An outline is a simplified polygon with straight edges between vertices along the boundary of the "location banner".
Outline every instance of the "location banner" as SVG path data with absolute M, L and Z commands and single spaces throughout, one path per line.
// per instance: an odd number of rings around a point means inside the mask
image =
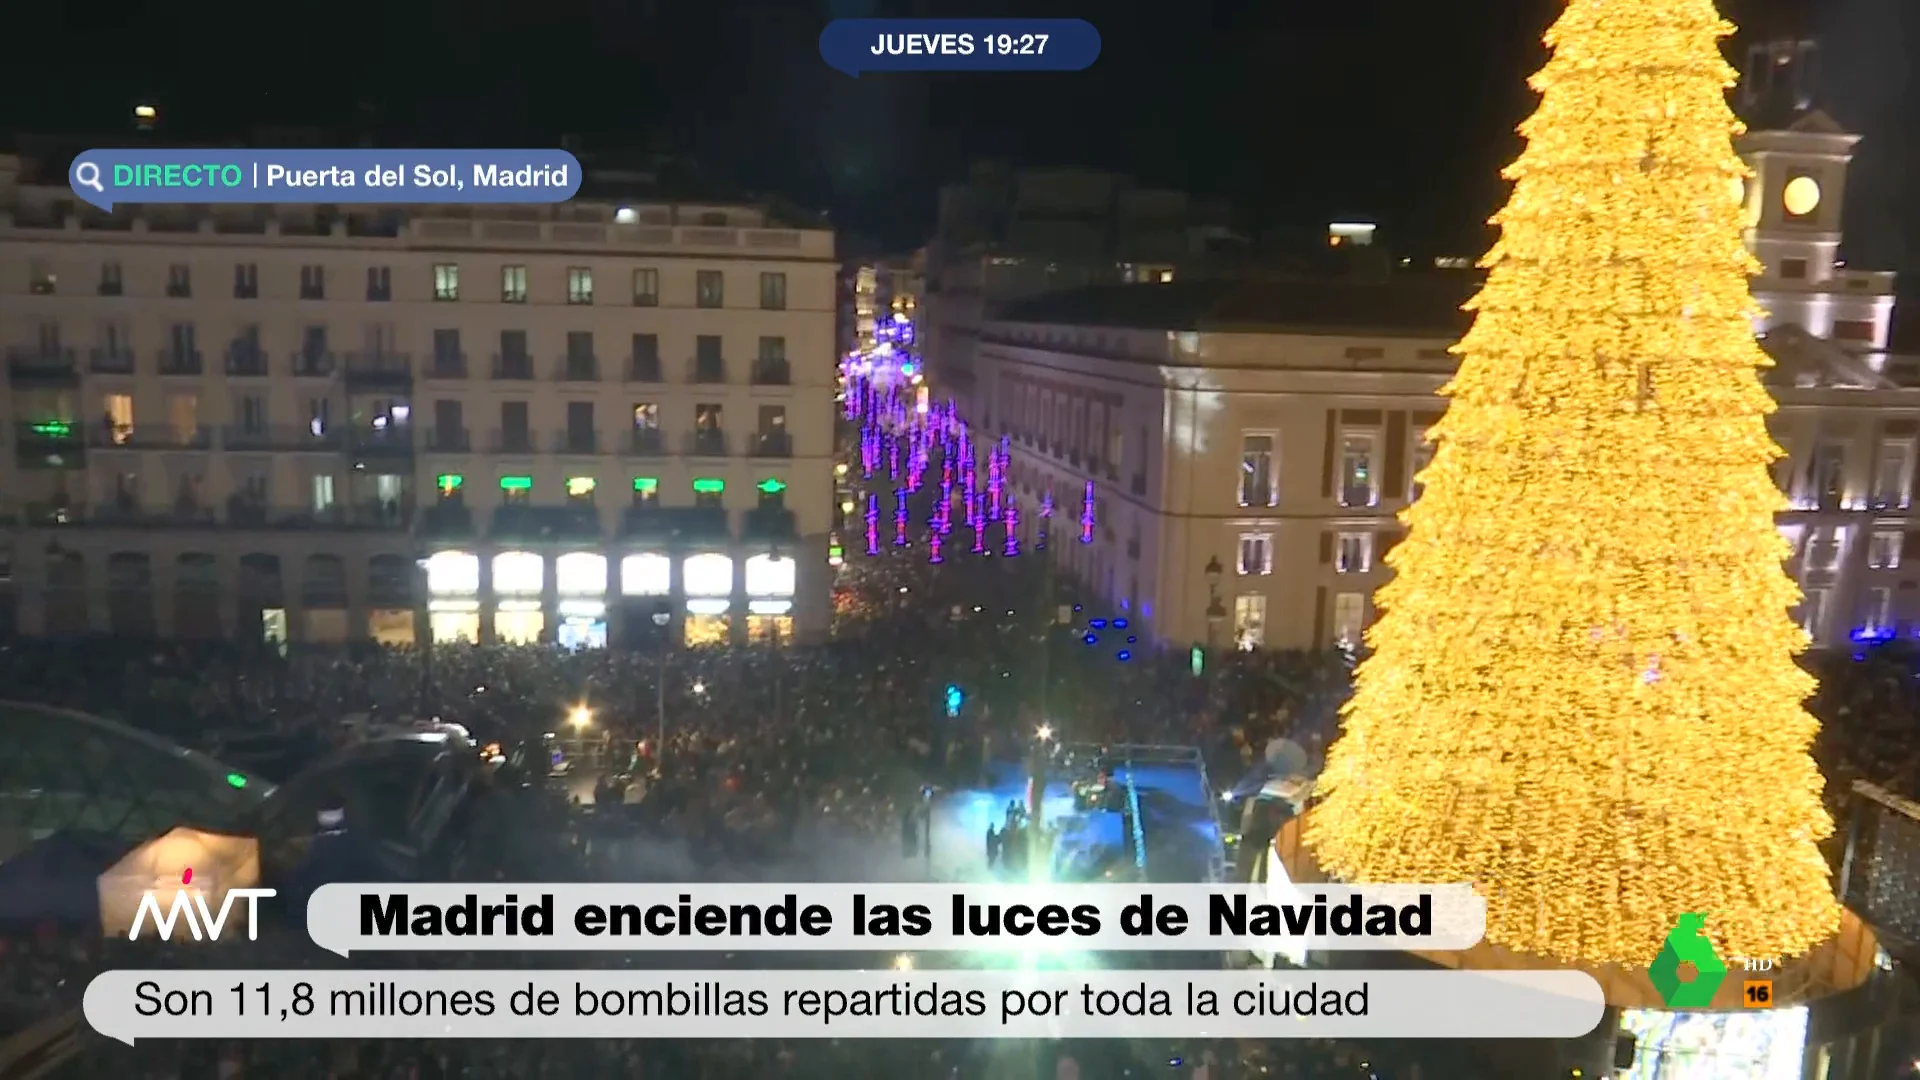
M 570 152 L 554 149 L 454 150 L 292 149 L 95 149 L 76 156 L 68 172 L 72 190 L 82 200 L 109 212 L 119 203 L 203 204 L 224 203 L 558 203 L 575 196 L 582 180 L 582 166 Z

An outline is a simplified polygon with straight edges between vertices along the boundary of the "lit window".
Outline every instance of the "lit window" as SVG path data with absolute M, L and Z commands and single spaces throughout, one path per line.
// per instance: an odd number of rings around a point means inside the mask
M 581 502 L 591 502 L 597 485 L 596 479 L 588 477 L 571 477 L 566 480 L 566 492 L 570 501 Z
M 1336 572 L 1341 573 L 1366 573 L 1372 569 L 1373 553 L 1373 534 L 1369 532 L 1346 532 L 1338 534 L 1336 548 Z
M 1333 619 L 1334 643 L 1341 648 L 1356 649 L 1361 645 L 1364 631 L 1365 609 L 1366 604 L 1364 593 L 1342 593 L 1335 596 Z
M 1239 539 L 1238 573 L 1242 575 L 1266 575 L 1272 572 L 1272 534 L 1262 534 L 1242 534 Z
M 1872 509 L 1905 509 L 1909 504 L 1913 443 L 1907 440 L 1883 442 L 1876 466 L 1872 502 Z
M 1239 481 L 1239 504 L 1243 506 L 1271 507 L 1277 505 L 1277 471 L 1275 467 L 1275 436 L 1271 434 L 1250 434 L 1243 434 Z
M 1846 539 L 1846 529 L 1837 527 L 1816 529 L 1808 545 L 1806 560 L 1806 570 L 1826 572 L 1837 570 L 1841 561 Z
M 1831 591 L 1824 588 L 1806 589 L 1801 607 L 1801 628 L 1817 643 L 1822 640 Z
M 725 484 L 723 480 L 710 478 L 693 479 L 692 486 L 694 494 L 694 502 L 697 507 L 716 508 L 723 506 Z
M 1341 485 L 1338 493 L 1341 506 L 1356 507 L 1372 506 L 1377 503 L 1378 495 L 1377 478 L 1372 467 L 1374 443 L 1373 436 L 1365 434 L 1349 434 L 1342 440 L 1341 459 Z
M 436 487 L 442 501 L 456 501 L 460 496 L 460 492 L 465 479 L 459 474 L 441 474 L 436 479 Z
M 1877 636 L 1882 635 L 1893 629 L 1892 604 L 1892 588 L 1884 586 L 1878 586 L 1867 589 L 1863 614 L 1863 629 L 1867 634 Z
M 637 477 L 633 480 L 634 506 L 647 507 L 658 506 L 658 490 L 659 482 L 657 478 Z
M 568 303 L 574 305 L 589 305 L 593 303 L 593 276 L 591 268 L 581 267 L 570 267 L 567 271 L 567 289 Z
M 525 476 L 503 476 L 499 482 L 503 503 L 507 505 L 525 505 L 531 500 L 532 478 Z
M 1264 631 L 1267 603 L 1267 598 L 1261 594 L 1243 594 L 1235 598 L 1234 609 L 1234 647 L 1243 651 L 1251 651 L 1264 645 Z
M 433 271 L 434 297 L 436 301 L 457 301 L 459 297 L 459 269 L 457 264 L 449 263 L 434 264 Z
M 719 270 L 701 270 L 696 272 L 696 306 L 702 308 L 719 308 L 724 306 L 724 274 Z
M 523 265 L 510 265 L 502 267 L 502 291 L 501 300 L 505 303 L 523 303 L 527 301 L 527 268 Z
M 1902 549 L 1904 544 L 1904 532 L 1896 530 L 1876 531 L 1871 537 L 1868 552 L 1868 566 L 1872 569 L 1897 569 L 1901 564 Z

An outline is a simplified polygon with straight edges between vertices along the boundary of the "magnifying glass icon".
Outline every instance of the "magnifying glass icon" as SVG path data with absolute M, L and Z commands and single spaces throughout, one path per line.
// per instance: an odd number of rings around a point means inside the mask
M 100 193 L 105 195 L 104 187 L 102 183 L 100 167 L 95 163 L 88 161 L 82 161 L 75 166 L 74 175 L 76 185 L 88 187 Z

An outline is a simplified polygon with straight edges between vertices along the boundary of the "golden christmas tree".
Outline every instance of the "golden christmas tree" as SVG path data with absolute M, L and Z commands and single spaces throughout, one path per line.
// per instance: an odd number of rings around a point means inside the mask
M 1724 955 L 1783 958 L 1802 954 L 1837 930 L 1840 913 L 1817 842 L 1832 832 L 1810 748 L 1817 724 L 1802 706 L 1814 683 L 1794 662 L 1807 640 L 1789 615 L 1799 593 L 1781 565 L 1789 551 L 1774 522 L 1785 504 L 1769 473 L 1780 452 L 1764 425 L 1774 406 L 1758 375 L 1769 362 L 1755 341 L 1748 279 L 1758 267 L 1742 246 L 1744 165 L 1731 144 L 1740 127 L 1725 98 L 1735 78 L 1718 45 L 1731 30 L 1709 0 L 1573 0 L 1546 36 L 1553 58 L 1531 82 L 1542 102 L 1521 129 L 1527 147 L 1505 174 L 1514 184 L 1466 337 L 1420 500 L 1404 514 L 1409 536 L 1388 557 L 1397 575 L 1377 596 L 1382 613 L 1320 785 L 1326 797 L 1307 822 L 1307 842 L 1326 871 L 1347 882 L 1473 882 L 1488 899 L 1490 943 L 1571 963 L 1647 965 L 1681 913 L 1701 912 Z

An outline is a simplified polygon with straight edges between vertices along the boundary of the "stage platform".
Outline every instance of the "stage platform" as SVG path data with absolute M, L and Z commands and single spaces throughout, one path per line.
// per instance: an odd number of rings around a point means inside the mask
M 1132 780 L 1128 805 L 1137 806 L 1138 834 L 1129 825 L 1130 812 L 1076 809 L 1069 776 L 1051 779 L 1042 803 L 1043 820 L 1061 830 L 1051 874 L 1057 880 L 1132 880 L 1139 876 L 1153 882 L 1202 882 L 1226 880 L 1224 843 L 1214 815 L 1214 792 L 1196 751 L 1171 747 L 1112 748 L 1112 783 L 1123 788 Z M 987 863 L 985 838 L 990 827 L 1004 822 L 1008 803 L 1026 804 L 1028 779 L 1024 768 L 1006 763 L 993 768 L 990 786 L 942 792 L 933 809 L 930 877 L 943 881 L 986 880 L 996 875 Z

